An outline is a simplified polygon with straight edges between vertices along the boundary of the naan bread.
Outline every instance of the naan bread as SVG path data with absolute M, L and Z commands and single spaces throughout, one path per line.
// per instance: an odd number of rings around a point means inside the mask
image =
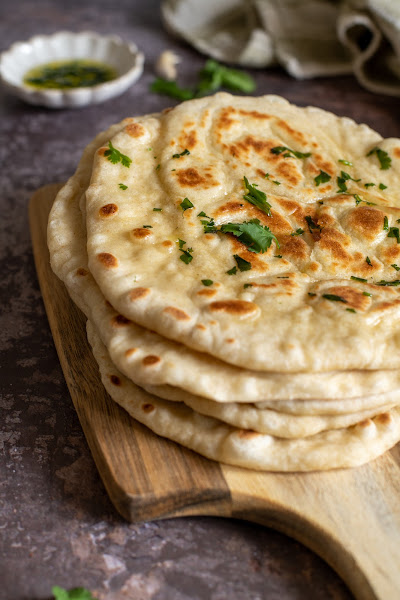
M 400 184 L 400 140 L 384 140 L 368 127 L 314 108 L 298 108 L 279 97 L 243 98 L 219 94 L 182 104 L 160 116 L 153 115 L 132 120 L 111 139 L 112 148 L 133 160 L 129 168 L 120 162 L 113 164 L 106 145 L 95 154 L 91 183 L 86 194 L 89 268 L 106 299 L 125 317 L 168 338 L 232 364 L 261 371 L 293 372 L 400 368 L 400 297 L 396 287 L 378 284 L 383 280 L 392 284 L 399 279 L 393 264 L 400 263 L 400 247 L 397 224 L 400 214 L 398 191 Z M 204 233 L 201 212 L 219 228 L 228 223 L 240 224 L 256 218 L 277 237 L 265 253 L 253 253 L 237 236 L 222 232 Z M 244 177 L 267 195 L 271 217 L 245 199 Z M 382 170 L 376 148 L 391 160 L 390 168 Z M 345 173 L 346 193 L 337 191 L 342 169 Z M 185 250 L 194 258 L 187 264 L 179 259 Z M 239 271 L 235 255 L 243 266 L 251 264 L 251 270 Z M 316 185 L 323 172 L 331 179 Z M 208 278 L 215 283 L 206 288 L 201 282 Z M 194 208 L 182 209 L 186 197 Z M 311 155 L 299 159 L 290 151 Z M 271 150 L 282 147 L 291 149 L 276 153 Z
M 115 363 L 122 372 L 140 386 L 158 386 L 158 395 L 168 399 L 174 397 L 180 400 L 184 394 L 189 393 L 220 402 L 245 402 L 274 401 L 268 408 L 285 412 L 298 411 L 302 414 L 340 414 L 372 409 L 393 402 L 393 393 L 400 389 L 400 370 L 374 371 L 353 371 L 318 373 L 293 373 L 289 375 L 276 372 L 263 373 L 235 367 L 209 355 L 192 350 L 141 327 L 119 315 L 104 298 L 89 270 L 87 262 L 85 222 L 79 209 L 79 201 L 89 184 L 93 159 L 96 150 L 118 131 L 131 124 L 131 120 L 127 120 L 98 135 L 85 150 L 76 173 L 68 182 L 57 196 L 49 218 L 48 237 L 52 268 L 65 283 L 70 294 L 81 310 L 92 319 Z M 281 402 L 293 399 L 294 407 L 287 404 L 280 410 Z M 327 403 L 324 399 L 336 399 L 336 403 Z M 304 401 L 312 399 L 318 401 L 310 404 Z
M 145 392 L 134 384 L 116 369 L 110 359 L 104 346 L 88 321 L 88 337 L 99 366 L 103 383 L 111 397 L 133 417 L 159 435 L 179 443 L 211 459 L 234 465 L 257 470 L 282 471 L 306 471 L 358 466 L 377 457 L 395 444 L 400 439 L 400 408 L 395 408 L 372 419 L 367 419 L 351 427 L 320 433 L 310 437 L 289 440 L 230 426 L 217 419 L 199 414 L 184 404 L 162 400 Z

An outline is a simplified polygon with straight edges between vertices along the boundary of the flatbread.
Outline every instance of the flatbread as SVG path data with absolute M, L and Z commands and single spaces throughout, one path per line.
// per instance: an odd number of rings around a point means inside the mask
M 395 228 L 400 215 L 398 192 L 400 185 L 400 140 L 384 140 L 368 127 L 314 108 L 298 108 L 279 97 L 243 98 L 221 94 L 184 103 L 160 116 L 141 117 L 129 123 L 111 139 L 112 147 L 132 160 L 130 167 L 111 162 L 107 145 L 95 154 L 91 183 L 86 194 L 89 268 L 106 299 L 125 317 L 168 338 L 232 364 L 261 371 L 294 372 L 400 368 L 400 298 L 397 287 L 378 284 L 382 280 L 392 284 L 399 279 L 393 264 L 400 263 L 400 246 Z M 239 225 L 256 218 L 277 237 L 265 253 L 254 253 L 234 235 L 224 232 L 204 233 L 201 212 L 219 228 L 229 222 Z M 245 199 L 244 177 L 266 195 L 271 207 L 271 217 Z M 376 147 L 391 161 L 389 169 L 381 169 Z M 346 192 L 337 192 L 342 169 L 345 173 Z M 193 259 L 188 264 L 179 259 L 190 247 Z M 238 257 L 242 267 L 251 263 L 251 270 L 240 271 L 234 257 Z M 194 206 L 185 210 L 180 206 L 186 197 Z M 317 178 L 326 173 L 331 180 L 317 184 Z M 296 158 L 291 150 L 312 156 Z M 209 279 L 215 283 L 206 288 L 201 281 Z M 277 154 L 272 149 L 290 148 Z M 351 162 L 353 166 L 344 166 L 340 161 Z
M 181 444 L 211 459 L 229 464 L 257 470 L 280 471 L 309 471 L 358 466 L 377 457 L 395 444 L 400 438 L 400 409 L 396 408 L 350 427 L 321 433 L 309 437 L 290 440 L 230 426 L 217 419 L 199 414 L 184 404 L 162 400 L 145 392 L 136 386 L 116 369 L 94 329 L 88 320 L 88 336 L 95 358 L 99 365 L 102 381 L 109 395 L 133 417 L 159 435 Z

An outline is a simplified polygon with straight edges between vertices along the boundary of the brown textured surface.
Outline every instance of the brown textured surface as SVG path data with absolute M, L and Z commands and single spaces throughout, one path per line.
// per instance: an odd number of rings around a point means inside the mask
M 193 50 L 171 39 L 161 29 L 157 2 L 119 1 L 117 6 L 103 0 L 80 2 L 36 1 L 21 0 L 18 4 L 5 0 L 0 5 L 1 50 L 20 39 L 60 29 L 88 29 L 119 34 L 138 43 L 147 57 L 145 72 L 138 84 L 124 95 L 106 104 L 74 111 L 50 111 L 25 105 L 1 90 L 0 102 L 2 143 L 1 148 L 1 273 L 2 309 L 0 317 L 1 391 L 0 463 L 2 490 L 0 512 L 0 599 L 5 600 L 43 600 L 49 597 L 51 585 L 88 586 L 103 600 L 133 598 L 162 600 L 211 599 L 312 599 L 349 600 L 350 595 L 336 575 L 320 559 L 299 544 L 271 530 L 243 522 L 210 518 L 188 518 L 138 525 L 127 525 L 114 511 L 97 474 L 66 388 L 52 341 L 35 276 L 28 228 L 27 203 L 34 190 L 48 182 L 65 180 L 73 172 L 80 152 L 95 132 L 132 113 L 157 111 L 171 104 L 171 100 L 148 94 L 148 84 L 153 78 L 153 65 L 161 48 L 175 47 L 182 57 L 181 74 L 188 82 L 204 61 Z M 369 124 L 385 136 L 399 135 L 398 100 L 366 93 L 350 77 L 301 82 L 294 81 L 277 69 L 256 73 L 259 93 L 278 93 L 301 105 L 311 103 Z

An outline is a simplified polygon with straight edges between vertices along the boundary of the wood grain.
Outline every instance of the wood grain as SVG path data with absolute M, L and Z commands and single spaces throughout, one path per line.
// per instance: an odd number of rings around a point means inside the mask
M 36 267 L 50 325 L 66 381 L 78 415 L 98 469 L 111 499 L 119 512 L 130 522 L 186 515 L 208 515 L 231 516 L 269 525 L 299 540 L 326 560 L 342 577 L 358 600 L 397 600 L 400 596 L 400 445 L 380 458 L 360 468 L 319 473 L 291 474 L 259 473 L 212 462 L 172 442 L 158 437 L 136 422 L 111 400 L 101 384 L 97 366 L 86 340 L 84 317 L 71 301 L 64 287 L 51 270 L 46 241 L 46 231 L 48 214 L 59 185 L 50 185 L 40 189 L 33 197 L 30 204 L 30 224 Z

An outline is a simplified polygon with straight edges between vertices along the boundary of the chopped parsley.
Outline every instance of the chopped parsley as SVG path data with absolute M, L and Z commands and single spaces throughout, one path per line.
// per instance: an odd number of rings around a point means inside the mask
M 266 194 L 260 190 L 256 189 L 256 184 L 250 184 L 247 178 L 243 177 L 244 183 L 248 191 L 248 193 L 243 196 L 243 198 L 264 212 L 269 216 L 271 216 L 271 205 L 267 202 L 266 198 L 267 198 Z
M 186 241 L 179 239 L 178 240 L 179 249 L 182 253 L 179 258 L 186 264 L 189 264 L 193 259 L 193 257 L 191 253 L 193 251 L 191 247 L 185 250 L 183 247 L 186 243 Z
M 132 159 L 127 156 L 123 154 L 113 146 L 111 140 L 108 143 L 108 149 L 104 151 L 104 156 L 106 156 L 108 160 L 114 164 L 120 163 L 125 167 L 129 168 L 131 163 L 132 163 Z
M 349 161 L 343 159 L 339 159 L 338 162 L 347 166 L 354 166 L 352 165 L 354 164 Z
M 119 183 L 119 188 L 123 190 L 124 190 L 128 189 L 128 186 L 122 183 Z
M 217 231 L 214 220 L 213 218 L 208 216 L 204 211 L 202 211 L 196 216 L 205 218 L 201 220 L 202 226 L 203 224 L 204 233 L 213 233 Z M 209 219 L 208 221 L 205 219 Z
M 364 291 L 362 292 L 364 296 L 371 297 L 372 295 L 371 293 Z
M 347 303 L 347 300 L 340 296 L 332 294 L 323 294 L 322 297 L 328 300 L 333 301 L 341 302 L 343 303 Z
M 229 275 L 235 275 L 237 272 L 237 268 L 235 265 L 233 268 L 225 272 Z
M 322 183 L 325 183 L 331 180 L 331 176 L 329 174 L 322 170 L 321 169 L 319 175 L 314 178 L 315 184 L 317 186 L 318 186 Z
M 182 101 L 189 100 L 194 97 L 194 92 L 189 89 L 182 88 L 174 81 L 170 81 L 163 78 L 156 78 L 150 86 L 150 91 L 161 95 L 165 95 Z
M 364 186 L 366 188 L 371 187 L 376 185 L 376 184 L 371 182 L 369 183 L 365 183 Z
M 305 219 L 308 225 L 308 226 L 310 233 L 312 233 L 312 230 L 318 229 L 316 230 L 321 230 L 321 228 L 318 224 L 314 222 L 311 216 L 305 216 Z
M 380 190 L 384 190 L 387 189 L 388 186 L 384 185 L 383 183 L 379 183 L 379 186 L 378 186 Z
M 262 226 L 257 218 L 249 221 L 241 223 L 228 223 L 224 224 L 220 227 L 220 231 L 224 233 L 230 233 L 238 237 L 239 241 L 246 245 L 249 250 L 256 253 L 264 253 L 271 245 L 272 241 L 274 241 L 279 249 L 279 243 L 277 239 L 267 226 Z
M 301 153 L 303 152 L 296 151 L 284 146 L 278 146 L 271 149 L 271 153 L 278 155 L 283 153 L 284 158 L 293 157 L 299 158 L 300 159 L 307 158 L 311 156 L 311 152 L 305 153 Z
M 293 236 L 302 235 L 304 232 L 305 231 L 301 228 L 299 228 L 297 229 L 289 235 Z
M 369 257 L 367 255 L 366 260 L 367 264 L 371 266 L 372 266 L 372 263 Z
M 159 170 L 161 165 L 159 163 L 156 167 L 156 170 Z
M 376 203 L 371 202 L 364 200 L 357 194 L 353 194 L 354 199 L 355 197 L 356 205 L 358 205 L 362 202 L 370 206 L 376 205 Z
M 199 72 L 200 81 L 196 89 L 195 96 L 203 96 L 208 93 L 213 92 L 222 87 L 246 93 L 250 93 L 254 91 L 256 87 L 254 79 L 248 74 L 242 71 L 230 68 L 220 64 L 212 58 L 206 61 L 204 68 Z
M 346 308 L 346 311 L 353 313 L 356 313 L 356 310 L 353 308 Z
M 201 281 L 203 285 L 207 287 L 212 285 L 214 283 L 213 280 L 209 279 L 202 279 Z
M 250 287 L 253 287 L 253 284 L 251 283 L 246 283 L 243 285 L 244 289 L 246 289 Z
M 400 244 L 400 232 L 398 227 L 390 227 L 389 232 L 387 237 L 391 237 L 396 238 L 398 244 L 399 242 Z
M 153 211 L 160 212 L 162 212 L 162 208 L 153 208 Z
M 391 159 L 386 151 L 383 150 L 378 147 L 375 147 L 369 151 L 366 156 L 368 157 L 374 154 L 376 154 L 377 157 L 380 164 L 380 169 L 383 170 L 387 170 L 390 168 L 391 164 Z
M 146 228 L 154 228 L 150 225 L 144 225 L 141 227 Z
M 247 261 L 239 256 L 235 254 L 234 257 L 235 260 L 239 269 L 241 272 L 251 270 L 252 266 L 251 262 Z
M 388 222 L 388 218 L 385 214 L 384 219 L 383 230 L 384 230 L 388 231 L 389 229 Z
M 367 282 L 367 279 L 362 278 L 354 276 L 351 276 L 351 279 L 356 281 L 363 282 Z
M 347 192 L 347 186 L 346 182 L 349 181 L 359 182 L 362 179 L 355 179 L 350 176 L 347 172 L 343 171 L 341 171 L 341 175 L 337 177 L 337 184 L 339 189 L 338 191 L 343 193 Z
M 274 257 L 281 259 L 282 257 L 282 255 L 274 255 Z
M 172 158 L 177 159 L 178 159 L 183 156 L 188 155 L 190 155 L 190 151 L 188 149 L 184 149 L 181 153 L 177 153 L 172 155 Z
M 318 295 L 316 293 L 308 292 L 308 294 L 310 297 L 314 297 Z
M 186 197 L 180 204 L 180 206 L 182 209 L 184 211 L 190 208 L 193 208 L 194 206 L 190 200 Z
M 396 271 L 400 271 L 400 267 L 396 264 L 391 264 L 391 268 L 392 266 Z

